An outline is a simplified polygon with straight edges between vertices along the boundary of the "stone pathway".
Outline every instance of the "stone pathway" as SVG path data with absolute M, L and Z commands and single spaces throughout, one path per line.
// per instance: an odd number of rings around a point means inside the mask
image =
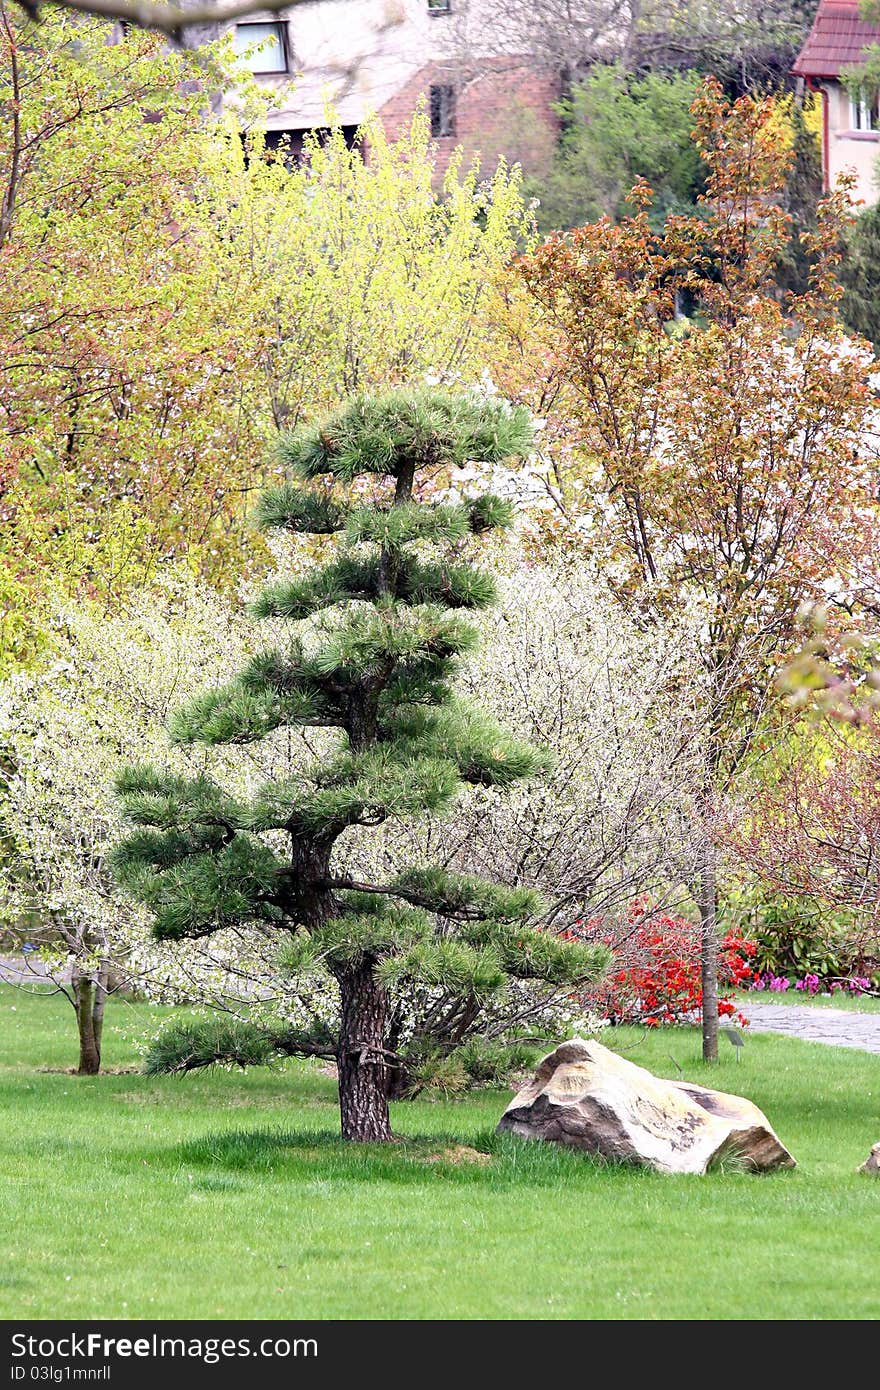
M 838 1009 L 759 1002 L 753 1003 L 749 1000 L 738 1006 L 750 1022 L 750 1032 L 774 1032 L 810 1041 L 863 1050 L 880 1054 L 880 1013 L 856 1013 Z

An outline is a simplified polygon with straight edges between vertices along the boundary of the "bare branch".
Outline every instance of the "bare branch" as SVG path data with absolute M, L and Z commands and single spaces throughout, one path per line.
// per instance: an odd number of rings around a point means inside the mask
M 159 32 L 178 43 L 184 30 L 196 25 L 213 24 L 222 26 L 249 15 L 268 12 L 276 15 L 308 0 L 226 0 L 220 3 L 207 2 L 190 6 L 152 2 L 148 0 L 54 0 L 59 7 L 107 20 L 127 23 L 137 28 Z M 39 5 L 25 0 L 15 0 L 30 19 L 39 19 Z

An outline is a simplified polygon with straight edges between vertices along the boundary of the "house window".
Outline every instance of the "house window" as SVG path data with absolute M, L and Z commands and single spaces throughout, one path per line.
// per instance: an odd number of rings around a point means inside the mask
M 260 74 L 287 73 L 288 69 L 288 59 L 285 24 L 280 22 L 248 23 L 235 25 L 234 48 L 243 66 L 253 73 Z
M 873 132 L 880 129 L 880 114 L 878 114 L 878 93 L 868 94 L 864 93 L 851 97 L 850 104 L 851 129 L 855 131 Z
M 430 90 L 430 111 L 431 133 L 433 138 L 453 136 L 456 134 L 456 96 L 455 87 L 448 85 L 431 85 Z
M 427 7 L 430 14 L 439 14 L 450 13 L 452 7 L 451 0 L 427 0 Z
M 293 169 L 307 162 L 312 140 L 321 146 L 325 145 L 331 133 L 327 127 L 318 128 L 266 131 L 265 136 L 265 150 L 268 156 L 280 159 L 287 169 Z M 339 127 L 347 149 L 363 152 L 358 139 L 359 127 L 353 124 L 347 124 Z

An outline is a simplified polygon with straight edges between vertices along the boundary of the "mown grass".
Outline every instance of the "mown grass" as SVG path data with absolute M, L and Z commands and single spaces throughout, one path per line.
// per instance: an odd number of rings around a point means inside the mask
M 735 1172 L 680 1179 L 597 1165 L 577 1154 L 493 1137 L 507 1094 L 487 1092 L 459 1101 L 396 1105 L 393 1124 L 405 1141 L 382 1149 L 345 1146 L 336 1138 L 335 1084 L 311 1065 L 177 1079 L 124 1074 L 85 1079 L 40 1069 L 72 1061 L 72 1018 L 64 1001 L 30 999 L 8 987 L 0 989 L 0 1317 L 43 1318 L 688 1318 L 868 1318 L 880 1314 L 880 1294 L 870 1257 L 880 1238 L 880 1182 L 854 1172 L 880 1134 L 880 1057 L 765 1035 L 750 1037 L 740 1065 L 730 1049 L 710 1073 L 699 1060 L 699 1038 L 690 1030 L 647 1034 L 621 1029 L 605 1040 L 644 1066 L 747 1094 L 763 1107 L 800 1162 L 799 1169 L 759 1178 Z M 155 1026 L 159 1009 L 118 1005 L 109 1014 L 105 1053 L 110 1068 L 136 1064 L 135 1042 Z M 481 1163 L 457 1149 L 464 1144 L 487 1156 Z

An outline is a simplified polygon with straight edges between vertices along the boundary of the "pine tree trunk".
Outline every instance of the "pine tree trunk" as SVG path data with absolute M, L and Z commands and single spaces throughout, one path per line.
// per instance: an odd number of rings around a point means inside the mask
M 716 1061 L 718 1056 L 718 983 L 717 979 L 718 957 L 717 922 L 717 878 L 714 849 L 708 837 L 704 843 L 700 876 L 699 908 L 701 927 L 702 1038 L 702 1054 L 705 1061 Z
M 385 1041 L 387 998 L 385 990 L 375 979 L 372 960 L 338 974 L 341 996 L 341 1024 L 337 1056 L 342 1138 L 358 1142 L 378 1142 L 391 1140 L 387 1095 Z
M 72 988 L 77 1019 L 79 1038 L 79 1075 L 96 1075 L 100 1072 L 101 1058 L 100 1050 L 105 990 L 102 985 L 80 971 L 78 965 L 74 964 L 72 978 Z

